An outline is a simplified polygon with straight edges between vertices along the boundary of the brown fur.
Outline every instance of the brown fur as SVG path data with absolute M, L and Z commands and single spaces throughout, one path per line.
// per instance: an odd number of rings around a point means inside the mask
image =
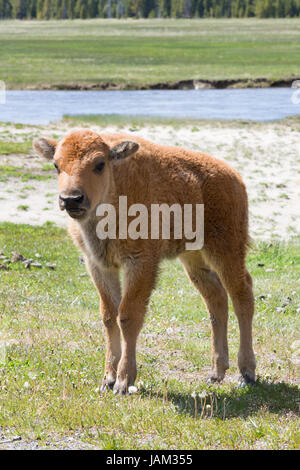
M 60 143 L 54 145 L 53 140 L 41 139 L 35 141 L 34 146 L 38 153 L 54 160 L 60 169 L 59 180 L 60 194 L 70 193 L 81 190 L 90 204 L 84 218 L 69 218 L 69 231 L 75 243 L 85 253 L 86 263 L 95 285 L 99 291 L 101 311 L 106 332 L 107 343 L 106 362 L 103 388 L 108 387 L 119 393 L 125 393 L 136 377 L 136 341 L 142 326 L 148 303 L 156 278 L 161 259 L 179 256 L 191 280 L 203 297 L 210 315 L 212 330 L 212 371 L 211 380 L 222 380 L 228 367 L 227 325 L 228 313 L 228 293 L 231 297 L 240 328 L 240 347 L 238 361 L 242 378 L 247 384 L 255 380 L 255 361 L 252 345 L 252 321 L 254 307 L 251 278 L 245 266 L 245 260 L 248 242 L 248 206 L 246 189 L 238 173 L 227 164 L 206 154 L 154 144 L 139 137 L 122 134 L 97 134 L 88 130 L 73 131 Z M 97 217 L 94 212 L 99 203 L 113 203 L 117 209 L 118 196 L 128 196 L 128 207 L 135 203 L 142 203 L 148 208 L 154 203 L 204 204 L 205 224 L 203 249 L 198 251 L 185 251 L 185 240 L 150 240 L 119 240 L 99 240 L 96 234 Z M 94 170 L 96 162 L 105 162 L 103 172 L 97 175 Z M 119 269 L 124 268 L 124 283 L 122 296 L 119 278 Z

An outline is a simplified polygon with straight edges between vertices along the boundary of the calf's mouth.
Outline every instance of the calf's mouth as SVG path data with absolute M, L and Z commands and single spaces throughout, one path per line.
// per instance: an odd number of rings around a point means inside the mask
M 72 208 L 66 210 L 69 216 L 75 219 L 78 219 L 84 217 L 86 214 L 87 210 L 83 208 L 75 208 L 71 209 Z

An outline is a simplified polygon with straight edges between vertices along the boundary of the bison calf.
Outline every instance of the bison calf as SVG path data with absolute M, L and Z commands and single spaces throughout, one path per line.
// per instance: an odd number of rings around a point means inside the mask
M 179 257 L 189 277 L 204 299 L 211 320 L 212 334 L 212 381 L 222 381 L 229 366 L 227 336 L 228 308 L 228 293 L 231 298 L 240 327 L 240 344 L 238 360 L 242 383 L 253 383 L 255 379 L 255 358 L 252 347 L 252 322 L 254 307 L 251 278 L 245 266 L 245 260 L 248 242 L 248 206 L 246 189 L 238 173 L 224 162 L 202 153 L 154 144 L 141 138 L 123 134 L 99 134 L 85 129 L 72 132 L 59 143 L 51 139 L 41 138 L 34 141 L 34 149 L 41 155 L 53 161 L 58 173 L 60 208 L 69 214 L 69 231 L 75 243 L 84 253 L 87 267 L 100 295 L 100 307 L 106 334 L 106 363 L 102 389 L 113 388 L 116 393 L 125 393 L 136 379 L 136 342 L 144 320 L 148 302 L 156 280 L 161 259 Z M 111 204 L 120 216 L 118 201 L 121 196 L 127 196 L 128 206 L 138 204 L 149 209 L 154 204 L 181 205 L 204 204 L 204 244 L 202 249 L 186 250 L 186 238 L 174 237 L 174 222 L 171 226 L 169 239 L 164 238 L 142 237 L 134 239 L 128 237 L 100 238 L 96 232 L 100 218 L 96 210 L 104 204 Z M 119 274 L 121 267 L 124 272 L 123 292 L 121 293 Z

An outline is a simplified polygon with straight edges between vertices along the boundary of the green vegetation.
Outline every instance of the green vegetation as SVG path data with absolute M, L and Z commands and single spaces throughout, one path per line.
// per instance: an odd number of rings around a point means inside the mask
M 0 40 L 0 57 L 1 79 L 6 82 L 7 88 L 20 88 L 30 86 L 40 87 L 55 86 L 63 88 L 76 85 L 89 86 L 106 83 L 112 83 L 129 87 L 150 85 L 159 82 L 196 79 L 255 79 L 263 77 L 270 79 L 280 79 L 299 75 L 300 31 L 300 21 L 296 19 L 280 19 L 268 20 L 246 19 L 161 20 L 94 20 L 52 21 L 1 21 Z
M 239 127 L 243 127 L 254 126 L 258 128 L 264 127 L 273 126 L 273 123 L 265 122 L 256 122 L 244 120 L 216 120 L 185 118 L 178 118 L 151 116 L 131 116 L 111 114 L 105 114 L 103 115 L 76 115 L 72 116 L 68 115 L 64 115 L 62 122 L 74 127 L 79 126 L 84 127 L 90 125 L 95 125 L 103 127 L 110 126 L 117 126 L 119 129 L 130 126 L 129 130 L 134 133 L 136 130 L 145 126 L 153 126 L 153 127 L 161 125 L 166 126 L 171 126 L 174 128 L 181 128 L 192 126 L 192 129 L 195 133 L 201 126 L 210 124 L 216 127 L 230 126 L 234 128 Z M 300 131 L 300 116 L 295 116 L 287 117 L 277 121 L 278 126 L 283 125 L 291 127 L 294 130 Z
M 297 310 L 300 300 L 298 288 L 299 270 L 299 244 L 259 243 L 249 252 L 248 265 L 255 282 L 256 312 L 254 324 L 254 347 L 257 354 L 257 369 L 259 380 L 256 386 L 236 389 L 238 372 L 236 364 L 239 338 L 237 321 L 231 310 L 229 329 L 231 367 L 224 383 L 219 385 L 206 385 L 210 361 L 210 329 L 208 317 L 201 299 L 187 279 L 179 262 L 163 264 L 159 283 L 151 299 L 149 311 L 139 343 L 138 353 L 139 373 L 139 393 L 124 398 L 108 393 L 99 395 L 99 385 L 103 371 L 105 345 L 103 329 L 98 311 L 98 295 L 78 258 L 78 253 L 64 231 L 49 224 L 39 227 L 1 223 L 0 228 L 0 251 L 10 258 L 13 250 L 30 259 L 39 254 L 40 269 L 33 267 L 27 269 L 21 261 L 6 264 L 10 269 L 0 269 L 0 347 L 0 427 L 8 432 L 45 442 L 50 435 L 71 435 L 79 432 L 80 438 L 106 449 L 164 448 L 249 449 L 257 448 L 288 449 L 299 448 L 299 389 L 296 385 L 296 356 L 299 351 Z
M 54 171 L 52 172 L 53 174 L 39 174 L 41 173 L 35 170 L 29 171 L 28 171 L 21 167 L 6 165 L 0 165 L 0 182 L 7 182 L 9 177 L 20 178 L 21 178 L 21 181 L 35 180 L 44 181 L 54 176 Z
M 88 18 L 102 17 L 113 18 L 127 17 L 144 18 L 171 17 L 175 18 L 206 17 L 227 17 L 248 17 L 257 16 L 261 18 L 277 17 L 292 17 L 300 15 L 300 0 L 194 0 L 190 1 L 182 0 L 138 0 L 91 0 L 0 0 L 0 18 L 11 18 L 24 19 L 33 18 L 49 20 L 51 18 L 59 19 Z
M 53 163 L 51 164 L 46 164 L 42 166 L 42 171 L 46 171 L 49 172 L 47 171 L 52 171 L 54 166 Z
M 111 114 L 105 114 L 103 115 L 76 115 L 72 116 L 66 115 L 63 117 L 62 122 L 65 122 L 69 125 L 74 127 L 79 126 L 84 127 L 90 125 L 97 125 L 103 127 L 109 126 L 111 125 L 116 126 L 120 129 L 129 127 L 130 132 L 134 132 L 139 128 L 146 126 L 153 126 L 153 127 L 161 125 L 165 126 L 180 127 L 180 128 L 193 125 L 195 126 L 201 122 L 209 122 L 208 120 L 202 121 L 198 119 L 188 119 L 167 117 L 151 116 L 131 116 Z M 234 125 L 238 125 L 238 121 L 233 121 Z M 216 125 L 219 125 L 221 121 L 217 121 Z
M 29 209 L 29 206 L 27 205 L 20 205 L 16 208 L 19 210 L 26 211 Z
M 29 152 L 32 148 L 32 143 L 30 142 L 16 142 L 8 141 L 8 142 L 0 140 L 0 155 L 8 155 L 14 153 L 29 153 Z

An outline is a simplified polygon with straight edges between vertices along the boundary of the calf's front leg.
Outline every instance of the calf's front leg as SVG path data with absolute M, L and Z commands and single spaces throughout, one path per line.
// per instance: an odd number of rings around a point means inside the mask
M 136 345 L 138 336 L 143 324 L 144 319 L 149 299 L 155 282 L 156 272 L 156 267 L 139 266 L 126 267 L 124 274 L 124 293 L 119 307 L 118 322 L 121 333 L 122 353 L 117 372 L 117 379 L 114 388 L 114 393 L 124 394 L 128 393 L 128 388 L 134 384 L 137 375 L 136 356 Z
M 117 323 L 117 309 L 113 308 L 110 302 L 104 296 L 100 294 L 100 309 L 105 330 L 106 338 L 105 372 L 101 387 L 101 391 L 105 391 L 107 389 L 112 389 L 115 384 L 117 373 L 118 364 L 121 356 L 120 329 Z
M 106 339 L 106 349 L 105 372 L 101 387 L 101 391 L 108 389 L 112 389 L 116 380 L 118 364 L 121 356 L 120 330 L 117 321 L 118 309 L 121 298 L 121 292 L 119 276 L 119 271 L 116 269 L 106 269 L 100 270 L 98 266 L 94 265 L 91 261 L 87 260 L 87 266 L 95 285 L 99 291 L 100 301 L 100 310 L 104 326 Z

